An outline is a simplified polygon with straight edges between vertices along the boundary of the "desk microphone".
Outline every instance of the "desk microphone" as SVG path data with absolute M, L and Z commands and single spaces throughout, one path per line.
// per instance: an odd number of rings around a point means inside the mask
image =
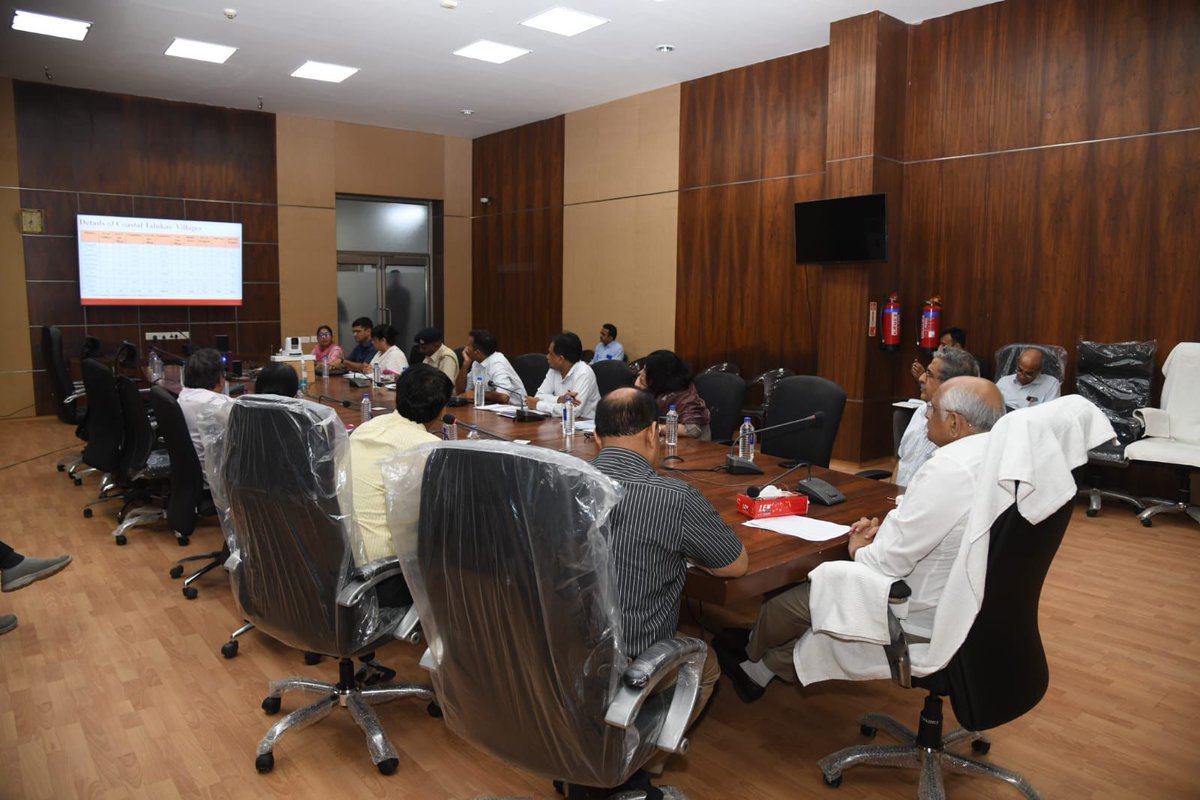
M 445 414 L 442 418 L 443 423 L 450 425 L 459 425 L 483 435 L 489 436 L 498 440 L 508 442 L 512 442 L 511 438 L 483 429 L 478 426 L 458 419 L 453 414 Z
M 541 415 L 530 413 L 526 404 L 527 393 L 523 389 L 499 384 L 494 381 L 489 381 L 489 386 L 494 389 L 518 395 L 521 401 L 517 407 L 513 419 L 517 422 L 542 421 L 545 418 Z
M 731 474 L 763 474 L 763 470 L 750 459 L 744 459 L 734 455 L 743 436 L 740 432 L 731 445 L 731 452 L 726 458 L 725 467 L 727 472 Z M 803 429 L 824 426 L 824 413 L 819 411 L 809 416 L 767 427 L 754 431 L 755 435 L 760 435 L 767 432 L 773 432 L 786 428 L 793 428 Z
M 344 408 L 351 408 L 352 404 L 350 400 L 341 400 L 325 395 L 320 395 L 316 398 L 319 402 L 339 405 Z
M 798 469 L 807 466 L 809 473 L 809 478 L 811 478 L 811 464 L 805 461 L 801 461 L 790 467 L 770 481 L 767 485 L 775 484 Z M 766 486 L 752 485 L 747 487 L 745 494 L 752 498 L 756 498 Z

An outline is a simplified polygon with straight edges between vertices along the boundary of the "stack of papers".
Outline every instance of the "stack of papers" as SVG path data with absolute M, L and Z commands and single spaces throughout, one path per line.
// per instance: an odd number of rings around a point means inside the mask
M 823 542 L 847 534 L 850 530 L 849 526 L 815 519 L 805 516 L 792 515 L 748 520 L 742 524 L 749 527 L 771 531 L 813 542 Z

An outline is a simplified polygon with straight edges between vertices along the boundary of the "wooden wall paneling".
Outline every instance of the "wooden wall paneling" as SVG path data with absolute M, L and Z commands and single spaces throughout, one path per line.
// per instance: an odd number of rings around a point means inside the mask
M 265 363 L 273 353 L 278 351 L 281 340 L 279 321 L 261 322 L 239 322 L 236 327 L 237 339 L 236 348 L 242 359 L 257 363 Z
M 137 324 L 139 320 L 138 309 L 124 306 L 86 306 L 84 310 L 85 322 L 88 326 L 101 325 Z M 75 296 L 74 302 L 79 302 L 79 297 Z M 186 309 L 182 312 L 186 315 Z
M 151 331 L 179 331 L 186 330 L 190 322 L 190 306 L 143 306 L 136 309 L 140 325 Z
M 1156 138 L 1151 148 L 1147 176 L 1157 190 L 1157 208 L 1148 211 L 1149 247 L 1141 270 L 1144 290 L 1149 293 L 1149 303 L 1154 323 L 1151 332 L 1159 338 L 1158 360 L 1159 366 L 1174 345 L 1182 341 L 1200 341 L 1200 273 L 1200 171 L 1200 130 Z
M 243 243 L 278 243 L 278 211 L 276 205 L 233 203 L 231 207 L 231 221 L 243 223 Z
M 69 281 L 27 281 L 27 292 L 29 307 L 29 320 L 31 326 L 51 325 L 84 325 L 84 308 L 79 302 L 79 288 L 78 279 Z
M 184 200 L 184 218 L 188 220 L 223 222 L 233 222 L 233 209 L 230 203 L 224 202 L 201 200 Z
M 243 242 L 243 280 L 249 282 L 279 282 L 279 246 L 274 243 L 247 243 Z
M 45 235 L 66 236 L 75 237 L 77 229 L 76 217 L 78 209 L 78 199 L 76 193 L 59 191 L 41 191 L 22 188 L 20 194 L 20 201 L 23 208 L 43 209 Z
M 27 234 L 22 236 L 26 270 L 26 280 L 72 280 L 78 278 L 77 255 L 77 241 L 75 237 L 33 235 Z
M 1200 62 L 1200 49 L 1195 44 L 1200 41 L 1200 16 L 1192 0 L 1164 0 L 1149 6 L 1157 12 L 1150 33 L 1153 43 L 1147 86 L 1152 95 L 1150 106 L 1151 127 L 1155 130 L 1175 130 L 1200 126 Z
M 826 159 L 830 162 L 873 154 L 875 149 L 875 113 L 877 101 L 876 82 L 880 13 L 874 12 L 834 22 L 830 27 L 830 42 L 828 60 L 828 86 Z
M 243 305 L 238 307 L 237 317 L 239 321 L 245 320 L 250 322 L 269 321 L 278 321 L 279 313 L 279 283 L 246 283 L 243 287 Z
M 908 46 L 910 25 L 885 14 L 880 14 L 878 23 L 877 50 L 877 74 L 874 119 L 880 122 L 875 125 L 873 151 L 877 155 L 898 161 L 904 158 L 904 142 L 906 110 Z
M 246 286 L 269 286 L 278 287 L 278 283 L 270 283 L 268 284 L 243 284 L 243 306 L 225 306 L 203 305 L 186 307 L 187 317 L 190 325 L 201 323 L 221 323 L 233 326 L 246 308 Z
M 111 195 L 82 193 L 78 196 L 78 214 L 91 214 L 107 216 L 134 216 L 133 209 L 133 197 L 126 195 Z
M 563 205 L 564 117 L 559 116 L 475 139 L 473 143 L 473 213 L 477 216 L 488 214 L 509 214 L 514 212 Z M 479 198 L 487 196 L 491 202 L 485 206 Z
M 164 219 L 186 219 L 184 199 L 175 198 L 133 196 L 133 202 L 134 216 Z

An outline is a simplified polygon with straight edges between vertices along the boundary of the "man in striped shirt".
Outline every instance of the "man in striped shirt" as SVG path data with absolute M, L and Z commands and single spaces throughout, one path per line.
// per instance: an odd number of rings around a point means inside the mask
M 658 412 L 653 395 L 637 389 L 624 387 L 608 394 L 598 403 L 595 420 L 595 435 L 601 450 L 592 463 L 601 472 L 621 484 L 626 492 L 610 517 L 609 534 L 621 611 L 626 655 L 634 657 L 659 640 L 674 636 L 678 625 L 679 609 L 689 561 L 719 577 L 738 577 L 747 571 L 747 555 L 740 541 L 709 502 L 694 487 L 679 480 L 658 475 L 653 466 L 659 459 Z M 702 672 L 699 697 L 689 725 L 705 707 L 720 673 L 714 653 L 709 648 Z M 669 754 L 661 752 L 643 767 L 652 774 L 660 773 Z

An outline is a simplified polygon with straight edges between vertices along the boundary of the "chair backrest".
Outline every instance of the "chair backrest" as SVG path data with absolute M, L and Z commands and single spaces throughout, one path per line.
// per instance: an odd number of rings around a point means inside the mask
M 747 384 L 736 373 L 717 371 L 698 374 L 694 380 L 697 392 L 708 407 L 710 414 L 710 427 L 712 439 L 717 442 L 731 439 L 741 422 Z
M 1200 390 L 1200 342 L 1179 342 L 1167 356 L 1162 368 L 1164 379 L 1160 406 L 1170 417 L 1171 438 L 1185 444 L 1200 445 L 1200 404 L 1195 400 Z
M 938 677 L 945 678 L 958 724 L 971 731 L 988 730 L 1017 718 L 1037 705 L 1048 687 L 1049 673 L 1038 625 L 1038 607 L 1044 579 L 1070 521 L 1074 503 L 1070 501 L 1036 526 L 1023 519 L 1015 505 L 1006 510 L 991 527 L 983 601 L 979 612 L 962 646 Z
M 1076 392 L 1097 406 L 1109 420 L 1122 444 L 1128 444 L 1138 437 L 1140 430 L 1134 419 L 1134 411 L 1150 405 L 1153 386 L 1154 360 L 1156 340 L 1141 342 L 1126 342 L 1108 343 L 1079 341 L 1077 345 Z
M 592 365 L 599 393 L 602 397 L 617 388 L 633 386 L 637 375 L 629 369 L 629 365 L 622 361 L 603 361 Z
M 98 358 L 101 354 L 101 342 L 97 337 L 91 336 L 86 336 L 81 347 L 80 357 L 81 361 L 90 358 Z
M 527 395 L 533 395 L 542 383 L 549 368 L 546 353 L 528 353 L 516 357 L 511 363 L 522 382 Z
M 118 368 L 131 369 L 137 367 L 140 356 L 137 347 L 132 343 L 126 340 L 119 345 L 114 357 L 114 366 Z
M 782 379 L 797 374 L 786 366 L 765 371 L 749 383 L 762 385 L 763 397 L 762 413 L 764 421 L 769 409 L 775 386 Z
M 738 365 L 733 362 L 719 362 L 706 368 L 699 373 L 701 375 L 711 373 L 727 373 L 735 375 L 740 375 L 740 371 Z
M 994 381 L 1008 375 L 1015 373 L 1017 362 L 1022 352 L 1027 349 L 1035 349 L 1041 351 L 1043 355 L 1042 372 L 1063 382 L 1066 369 L 1068 355 L 1066 349 L 1058 345 L 1023 343 L 1013 343 L 1001 347 L 995 354 L 995 364 Z
M 378 638 L 381 622 L 373 591 L 364 605 L 339 613 L 336 598 L 350 576 L 351 558 L 349 519 L 338 498 L 346 483 L 346 434 L 333 409 L 293 398 L 249 394 L 231 404 L 222 442 L 211 452 L 206 439 L 206 458 L 218 458 L 213 474 L 220 477 L 213 489 L 235 566 L 231 573 L 235 598 L 244 617 L 268 635 L 298 649 L 339 657 L 351 656 Z
M 399 495 L 419 491 L 420 505 L 414 537 L 392 530 L 435 662 L 433 680 L 446 721 L 456 733 L 487 752 L 529 771 L 588 786 L 617 786 L 650 755 L 662 710 L 645 706 L 635 735 L 604 724 L 605 711 L 625 667 L 615 580 L 606 538 L 608 514 L 617 499 L 612 483 L 584 461 L 556 452 L 499 443 L 442 443 L 421 454 L 424 469 L 410 469 L 411 482 L 388 486 Z
M 89 466 L 106 473 L 117 472 L 124 436 L 124 422 L 114 374 L 111 368 L 94 357 L 81 361 L 81 370 L 88 403 L 87 425 L 88 429 L 87 443 L 81 458 Z
M 127 483 L 146 466 L 155 441 L 155 435 L 142 397 L 133 380 L 124 376 L 118 376 L 115 381 L 124 424 L 124 440 L 116 472 L 118 483 Z
M 828 467 L 846 401 L 846 393 L 839 385 L 823 378 L 805 375 L 785 377 L 777 381 L 764 416 L 764 428 L 798 419 L 820 412 L 824 414 L 823 424 L 817 427 L 790 432 L 786 431 L 764 434 L 762 442 L 762 453 L 806 462 L 823 467 Z
M 41 347 L 44 366 L 50 379 L 51 397 L 54 403 L 56 414 L 60 420 L 69 424 L 78 424 L 83 420 L 82 406 L 74 401 L 67 403 L 67 398 L 74 394 L 74 388 L 64 355 L 61 332 L 57 326 L 43 326 Z
M 185 419 L 176 399 L 171 393 L 156 385 L 150 392 L 150 400 L 157 424 L 157 430 L 165 442 L 171 464 L 170 489 L 167 510 L 167 519 L 173 530 L 188 536 L 194 531 L 197 516 L 205 500 L 204 476 Z

